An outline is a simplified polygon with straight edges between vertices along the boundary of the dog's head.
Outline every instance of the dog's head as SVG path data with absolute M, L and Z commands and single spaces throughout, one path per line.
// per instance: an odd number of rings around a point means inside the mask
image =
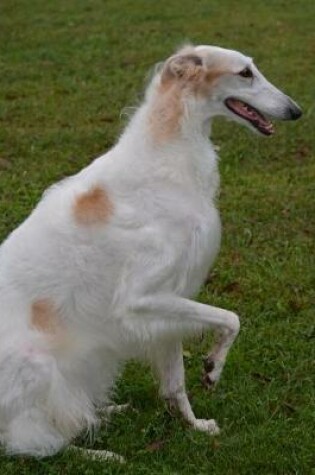
M 236 51 L 210 46 L 187 46 L 172 56 L 163 64 L 159 77 L 159 86 L 161 91 L 171 91 L 179 96 L 185 105 L 184 109 L 188 115 L 195 112 L 203 120 L 210 119 L 215 116 L 224 116 L 247 126 L 252 130 L 268 136 L 274 132 L 273 126 L 269 119 L 296 120 L 302 115 L 301 109 L 294 101 L 271 84 L 267 80 L 257 68 L 251 59 Z

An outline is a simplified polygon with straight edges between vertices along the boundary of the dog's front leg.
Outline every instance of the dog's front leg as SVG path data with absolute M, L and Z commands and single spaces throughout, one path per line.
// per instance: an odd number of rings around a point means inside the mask
M 203 361 L 204 367 L 203 382 L 206 388 L 211 389 L 215 387 L 219 380 L 226 360 L 227 355 L 231 345 L 231 335 L 226 330 L 222 329 L 215 332 L 215 343 L 213 347 L 209 353 L 204 357 Z
M 138 298 L 132 307 L 133 322 L 137 327 L 145 329 L 145 334 L 159 342 L 164 341 L 171 341 L 173 337 L 178 343 L 178 335 L 209 328 L 221 333 L 224 337 L 215 354 L 215 360 L 209 375 L 215 379 L 220 376 L 228 352 L 239 331 L 239 317 L 230 311 L 206 305 L 173 295 L 161 294 Z M 196 429 L 205 430 L 213 433 L 217 432 L 217 426 L 213 420 L 207 421 L 196 419 L 191 408 L 186 394 L 184 380 L 184 371 L 181 346 L 179 343 L 174 344 L 170 343 L 164 347 L 159 347 L 159 351 L 155 350 L 155 363 L 161 382 L 161 389 L 164 396 L 174 402 L 187 421 L 191 423 Z
M 219 434 L 219 429 L 215 420 L 196 419 L 187 396 L 185 385 L 184 366 L 183 362 L 182 345 L 180 341 L 169 341 L 167 342 L 160 342 L 158 346 L 153 351 L 151 355 L 152 359 L 151 361 L 153 368 L 157 375 L 160 382 L 160 394 L 166 401 L 171 411 L 177 410 L 190 425 L 197 430 L 205 431 L 211 434 Z

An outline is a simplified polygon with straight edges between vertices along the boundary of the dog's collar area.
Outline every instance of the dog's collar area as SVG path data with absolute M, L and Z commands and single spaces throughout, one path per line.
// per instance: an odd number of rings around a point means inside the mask
M 238 99 L 230 97 L 225 100 L 225 104 L 227 108 L 235 114 L 251 123 L 258 131 L 265 135 L 272 135 L 274 132 L 274 128 L 272 123 L 268 120 L 258 111 L 253 107 L 246 103 Z

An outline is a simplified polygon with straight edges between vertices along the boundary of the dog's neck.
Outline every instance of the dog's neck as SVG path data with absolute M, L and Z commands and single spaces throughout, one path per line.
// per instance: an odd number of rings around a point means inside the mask
M 211 194 L 215 194 L 218 184 L 217 157 L 209 137 L 210 121 L 202 122 L 197 114 L 185 117 L 180 124 L 173 124 L 172 110 L 169 116 L 164 117 L 165 121 L 163 123 L 160 106 L 152 101 L 146 101 L 135 113 L 115 148 L 118 153 L 122 149 L 128 152 L 121 155 L 129 157 L 132 162 L 131 166 L 146 173 L 151 177 L 163 177 L 167 180 L 172 180 L 182 183 L 193 183 L 201 189 L 209 191 L 209 187 L 213 188 Z

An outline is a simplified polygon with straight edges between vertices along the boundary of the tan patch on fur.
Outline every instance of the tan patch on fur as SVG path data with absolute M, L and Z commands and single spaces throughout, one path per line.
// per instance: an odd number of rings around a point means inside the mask
M 173 83 L 173 86 L 161 85 L 160 93 L 152 109 L 149 126 L 150 127 L 150 131 L 154 139 L 158 142 L 164 142 L 172 138 L 179 131 L 180 125 L 180 121 L 183 111 L 181 100 L 181 92 L 177 85 Z
M 193 88 L 194 92 L 198 95 L 204 96 L 208 96 L 211 94 L 211 90 L 216 84 L 220 78 L 222 76 L 228 73 L 229 73 L 229 71 L 217 69 L 212 69 L 205 71 L 203 75 L 193 84 Z
M 192 81 L 197 78 L 203 72 L 202 59 L 195 54 L 186 54 L 184 55 L 176 55 L 169 60 L 166 64 L 163 72 L 161 77 L 161 81 L 162 85 L 166 85 L 171 82 L 175 80 L 182 82 L 188 81 Z
M 199 54 L 192 45 L 187 45 L 177 51 L 178 52 L 167 60 L 164 67 L 161 78 L 162 85 L 167 85 L 167 84 L 175 81 L 183 87 L 196 91 L 199 89 L 204 89 L 210 85 L 214 85 L 220 77 L 225 74 L 236 74 L 229 68 L 229 64 L 225 61 L 220 60 L 214 61 L 210 57 L 210 65 L 209 62 L 209 58 L 202 54 Z
M 78 196 L 75 202 L 73 212 L 74 210 L 74 216 L 77 223 L 83 225 L 89 225 L 102 224 L 106 222 L 113 213 L 113 205 L 105 189 L 99 186 L 95 186 L 95 187 L 88 191 Z
M 32 305 L 31 312 L 31 323 L 34 328 L 41 332 L 49 334 L 54 335 L 60 330 L 61 324 L 57 311 L 54 307 L 53 302 L 49 299 L 43 299 L 35 301 Z
M 211 90 L 216 84 L 222 75 L 229 73 L 224 67 L 219 64 L 215 67 L 208 68 L 196 54 L 192 48 L 188 46 L 185 50 L 181 51 L 181 55 L 172 57 L 166 64 L 161 76 L 161 80 L 151 112 L 149 126 L 150 132 L 154 139 L 159 143 L 163 143 L 175 137 L 179 131 L 182 116 L 184 111 L 182 99 L 184 95 L 191 95 L 207 97 L 211 94 Z
M 31 326 L 45 336 L 45 344 L 44 351 L 50 351 L 60 355 L 66 353 L 74 347 L 75 343 L 75 339 L 74 335 L 69 334 L 69 332 L 56 308 L 51 300 L 47 298 L 48 299 L 41 299 L 34 301 L 31 307 Z M 39 347 L 37 350 L 42 351 Z

